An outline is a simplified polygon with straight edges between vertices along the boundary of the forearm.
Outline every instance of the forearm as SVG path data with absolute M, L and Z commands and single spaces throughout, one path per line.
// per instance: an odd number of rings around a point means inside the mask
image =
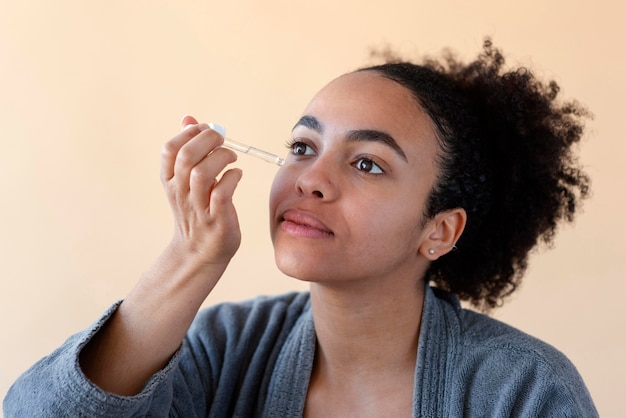
M 130 293 L 104 327 L 88 344 L 80 354 L 80 364 L 86 376 L 93 382 L 106 391 L 122 395 L 133 395 L 140 392 L 144 384 L 154 373 L 163 368 L 180 345 L 184 336 L 202 303 L 215 285 L 226 268 L 226 264 L 213 264 L 209 265 L 193 260 L 193 256 L 181 254 L 170 246 L 166 250 Z
M 97 388 L 87 380 L 78 363 L 78 356 L 82 349 L 103 327 L 117 310 L 120 302 L 112 306 L 95 322 L 91 326 L 67 339 L 61 346 L 28 369 L 14 382 L 3 402 L 4 417 L 53 417 L 66 416 L 117 417 L 144 416 L 170 410 L 172 401 L 172 389 L 182 352 L 174 355 L 168 364 L 147 382 L 140 396 L 132 397 L 114 396 Z

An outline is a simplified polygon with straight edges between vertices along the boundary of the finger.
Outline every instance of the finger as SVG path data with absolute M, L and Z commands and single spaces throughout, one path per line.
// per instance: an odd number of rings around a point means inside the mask
M 174 165 L 174 179 L 181 189 L 189 188 L 189 177 L 192 169 L 214 151 L 216 151 L 219 146 L 223 144 L 223 138 L 216 132 L 210 129 L 205 129 L 186 143 L 181 147 L 176 157 Z M 219 163 L 220 160 L 216 160 L 218 163 L 215 169 L 217 174 L 223 169 L 226 163 L 222 164 Z
M 162 146 L 161 153 L 161 178 L 164 183 L 172 179 L 175 173 L 175 164 L 178 153 L 183 146 L 193 138 L 205 130 L 209 129 L 207 124 L 199 124 L 197 125 L 186 125 L 190 128 L 185 129 Z
M 215 184 L 211 193 L 209 204 L 209 213 L 227 213 L 225 209 L 225 205 L 232 206 L 232 199 L 237 186 L 242 177 L 242 170 L 238 168 L 234 168 L 224 172 L 219 182 Z
M 188 127 L 186 126 L 193 125 L 197 125 L 199 122 L 193 117 L 189 115 L 185 115 L 181 120 L 181 127 L 184 129 Z
M 192 168 L 190 175 L 189 183 L 190 187 L 190 198 L 195 207 L 207 209 L 210 201 L 213 188 L 217 185 L 216 178 L 221 171 L 223 171 L 227 164 L 236 161 L 237 155 L 231 150 L 220 148 L 208 155 L 201 161 Z

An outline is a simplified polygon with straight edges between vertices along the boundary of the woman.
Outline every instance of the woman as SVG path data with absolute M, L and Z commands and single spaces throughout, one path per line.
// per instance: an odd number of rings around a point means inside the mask
M 572 220 L 580 199 L 587 195 L 588 179 L 576 165 L 571 148 L 582 136 L 582 118 L 587 115 L 577 104 L 557 104 L 557 85 L 544 85 L 525 70 L 503 72 L 503 56 L 486 41 L 482 55 L 466 66 L 449 55 L 442 64 L 430 60 L 419 66 L 401 61 L 363 69 L 334 79 L 313 98 L 294 128 L 289 155 L 275 178 L 270 197 L 270 225 L 277 266 L 286 274 L 310 282 L 310 292 L 260 298 L 237 304 L 223 304 L 198 312 L 199 307 L 219 279 L 239 246 L 240 232 L 232 197 L 242 171 L 227 167 L 237 156 L 220 145 L 224 138 L 190 116 L 183 119 L 184 130 L 163 147 L 161 177 L 174 213 L 176 228 L 171 244 L 123 302 L 112 307 L 93 327 L 77 335 L 25 373 L 12 388 L 4 404 L 5 414 L 113 416 L 485 416 L 597 416 L 596 409 L 575 367 L 554 348 L 486 316 L 459 308 L 458 297 L 488 311 L 514 290 L 525 270 L 528 252 L 540 241 L 551 242 L 559 220 Z

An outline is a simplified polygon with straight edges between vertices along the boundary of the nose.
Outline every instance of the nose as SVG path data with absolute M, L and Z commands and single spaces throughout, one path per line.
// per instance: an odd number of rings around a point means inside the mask
M 310 164 L 299 173 L 295 183 L 296 192 L 303 197 L 309 197 L 329 201 L 336 199 L 339 193 L 338 184 L 336 176 L 336 170 L 334 170 L 329 162 L 322 158 L 318 157 L 318 159 Z

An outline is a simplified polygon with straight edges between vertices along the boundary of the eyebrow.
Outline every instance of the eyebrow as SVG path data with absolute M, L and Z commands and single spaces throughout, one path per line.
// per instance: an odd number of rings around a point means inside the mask
M 301 117 L 292 129 L 292 131 L 299 126 L 303 126 L 307 128 L 311 129 L 319 133 L 323 133 L 323 127 L 319 120 L 312 116 L 306 115 Z
M 365 141 L 378 142 L 388 146 L 396 152 L 404 161 L 408 162 L 408 160 L 405 153 L 392 136 L 384 132 L 376 130 L 353 130 L 348 133 L 347 137 L 349 141 Z
M 348 141 L 357 142 L 361 141 L 366 142 L 379 142 L 391 148 L 404 160 L 408 162 L 406 155 L 393 137 L 387 133 L 382 131 L 370 129 L 364 129 L 362 130 L 353 130 L 348 133 L 347 138 Z M 317 118 L 309 115 L 306 115 L 301 117 L 292 130 L 299 126 L 303 126 L 319 133 L 323 133 L 323 126 Z

